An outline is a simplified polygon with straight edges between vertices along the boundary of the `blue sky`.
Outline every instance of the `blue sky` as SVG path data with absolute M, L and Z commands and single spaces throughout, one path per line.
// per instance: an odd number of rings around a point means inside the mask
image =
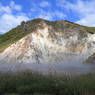
M 74 22 L 82 25 L 91 26 L 95 26 L 95 0 L 0 0 L 0 34 L 3 34 L 10 30 L 18 25 L 20 25 L 21 21 L 27 21 L 36 18 L 41 18 L 52 21 L 59 20 L 68 20 L 72 22 Z

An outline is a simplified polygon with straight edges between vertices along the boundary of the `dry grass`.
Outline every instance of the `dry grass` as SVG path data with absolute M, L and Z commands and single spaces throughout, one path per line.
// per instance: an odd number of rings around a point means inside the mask
M 78 75 L 74 76 L 70 76 L 63 74 L 57 74 L 56 72 L 54 73 L 50 72 L 46 75 L 45 75 L 40 72 L 36 72 L 35 70 L 35 72 L 30 70 L 27 70 L 23 71 L 19 71 L 14 73 L 10 71 L 9 73 L 0 72 L 0 95 L 94 95 L 95 93 L 95 73 L 91 73 Z M 9 94 L 12 93 L 14 94 Z

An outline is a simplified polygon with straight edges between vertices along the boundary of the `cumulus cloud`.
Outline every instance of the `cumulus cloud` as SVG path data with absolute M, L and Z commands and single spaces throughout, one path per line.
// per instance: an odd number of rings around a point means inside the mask
M 40 7 L 48 7 L 52 5 L 48 2 L 46 1 L 45 1 L 44 1 L 40 3 Z
M 61 1 L 61 0 L 59 1 L 61 2 L 57 3 L 57 6 L 59 6 L 63 8 L 67 8 L 65 9 L 70 10 L 77 13 L 82 17 L 83 16 L 85 16 L 89 14 L 95 14 L 95 10 L 94 12 L 95 8 L 95 0 L 89 1 L 88 1 L 77 0 L 77 2 L 73 3 L 70 2 L 65 0 Z M 58 1 L 59 0 L 57 0 L 57 1 Z
M 0 19 L 0 23 L 2 23 L 0 26 L 0 32 L 4 33 L 8 31 L 14 27 L 15 27 L 21 23 L 21 21 L 26 21 L 30 19 L 24 14 L 14 15 L 16 16 L 9 14 L 5 14 L 3 15 L 2 15 Z
M 57 0 L 57 1 L 56 5 L 62 8 L 64 8 L 69 11 L 73 11 L 72 12 L 77 14 L 79 16 L 80 20 L 76 21 L 76 22 L 80 24 L 89 26 L 90 25 L 95 25 L 94 23 L 95 19 L 94 15 L 95 17 L 95 10 L 94 12 L 95 8 L 95 0 L 85 1 L 81 0 L 77 0 L 77 1 L 73 3 L 65 0 Z
M 56 17 L 63 19 L 67 16 L 63 13 L 57 10 L 53 11 L 47 10 L 49 11 L 45 11 L 41 9 L 40 9 L 38 13 L 37 18 L 42 18 L 48 20 L 52 20 Z
M 16 11 L 21 11 L 22 10 L 22 6 L 20 5 L 16 5 L 12 0 L 8 6 L 2 6 L 4 5 L 0 4 L 0 33 L 2 33 L 2 34 L 7 32 L 13 28 L 14 27 L 15 27 L 21 23 L 21 21 L 25 21 L 29 20 L 28 16 L 24 13 L 20 12 L 18 15 L 18 13 L 15 15 L 14 15 L 11 13 L 15 10 Z
M 37 18 L 42 18 L 48 20 L 54 20 L 55 17 L 63 19 L 67 16 L 62 12 L 58 10 L 53 10 L 55 11 L 50 10 L 50 8 L 47 9 L 47 11 L 42 9 L 43 8 L 38 7 L 33 1 L 32 3 L 32 7 L 29 14 L 30 14 L 36 17 Z
M 51 20 L 52 18 L 52 14 L 50 12 L 46 12 L 42 10 L 41 10 L 38 15 L 38 16 L 36 17 L 41 18 L 48 20 Z
M 10 6 L 13 10 L 14 9 L 18 11 L 21 11 L 22 10 L 22 6 L 21 5 L 17 5 L 12 1 L 10 2 Z
M 91 14 L 93 15 L 89 15 L 75 22 L 76 23 L 83 25 L 89 26 L 93 27 L 91 26 L 95 27 L 95 14 Z
M 7 13 L 11 14 L 12 11 L 9 6 L 2 6 L 1 2 L 0 4 L 0 14 Z
M 58 16 L 59 18 L 64 19 L 66 16 L 67 15 L 57 10 L 53 13 L 55 15 L 53 16 Z

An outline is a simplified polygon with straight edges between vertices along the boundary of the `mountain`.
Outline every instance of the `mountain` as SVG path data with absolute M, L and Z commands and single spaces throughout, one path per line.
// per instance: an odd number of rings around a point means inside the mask
M 80 57 L 81 55 L 81 60 L 85 61 L 94 51 L 95 45 L 95 35 L 94 33 L 95 27 L 88 27 L 79 25 L 65 20 L 66 21 L 54 21 L 52 22 L 38 18 L 27 22 L 21 22 L 21 25 L 20 25 L 6 33 L 2 35 L 0 35 L 0 62 L 7 63 L 31 63 L 35 62 L 54 63 L 62 63 L 64 62 L 73 60 L 79 56 Z

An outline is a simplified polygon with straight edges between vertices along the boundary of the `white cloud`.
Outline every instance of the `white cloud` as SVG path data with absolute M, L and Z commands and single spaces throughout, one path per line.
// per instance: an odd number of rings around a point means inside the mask
M 1 16 L 0 23 L 1 23 L 0 28 L 0 32 L 4 33 L 8 31 L 14 27 L 15 27 L 21 23 L 21 21 L 25 21 L 29 20 L 29 19 L 26 15 L 22 14 L 14 16 L 14 15 L 9 14 L 5 14 Z
M 9 6 L 5 6 L 5 7 L 0 4 L 0 14 L 5 13 L 3 12 L 11 14 L 12 11 Z
M 53 13 L 54 15 L 55 16 L 56 16 L 62 19 L 63 19 L 67 16 L 65 14 L 57 10 Z
M 22 8 L 21 5 L 17 5 L 12 1 L 11 1 L 9 6 L 2 6 L 4 5 L 0 4 L 0 31 L 1 33 L 5 33 L 12 29 L 14 27 L 15 27 L 21 23 L 21 21 L 25 21 L 29 20 L 28 16 L 25 14 L 20 12 L 18 15 L 18 13 L 15 15 L 12 14 L 13 9 L 14 10 L 19 11 L 21 11 Z
M 86 16 L 86 15 L 95 13 L 94 9 L 95 11 L 95 0 L 89 1 L 76 0 L 78 1 L 74 3 L 71 3 L 71 2 L 64 0 L 62 1 L 60 0 L 60 3 L 57 3 L 57 6 L 59 6 L 63 8 L 67 8 L 65 9 L 70 10 L 79 14 L 81 17 Z M 58 1 L 59 0 L 57 0 L 57 1 Z
M 6 13 L 11 14 L 14 9 L 18 11 L 21 11 L 22 10 L 22 6 L 21 5 L 17 5 L 12 1 L 11 1 L 9 6 L 2 6 L 1 2 L 0 5 L 0 14 Z
M 40 7 L 48 7 L 52 5 L 48 2 L 46 1 L 45 1 L 44 1 L 40 3 Z
M 42 12 L 41 10 L 37 17 L 40 18 L 48 20 L 51 20 L 52 18 L 52 14 L 50 12 L 46 12 L 42 10 Z
M 48 20 L 52 20 L 52 15 L 50 11 L 47 12 L 36 6 L 33 8 L 31 8 L 29 15 L 34 16 L 34 18 L 40 18 Z
M 94 26 L 95 28 L 95 14 L 91 15 L 89 15 L 84 18 L 81 19 L 75 22 L 76 23 L 83 25 L 90 26 Z
M 18 11 L 21 11 L 22 10 L 22 6 L 21 5 L 17 5 L 12 1 L 10 2 L 10 6 L 13 10 L 14 9 Z
M 39 7 L 33 2 L 32 3 L 32 7 L 30 11 L 29 16 L 31 13 L 31 17 L 33 15 L 35 15 L 36 18 L 40 18 L 48 20 L 55 20 L 53 19 L 57 17 L 58 18 L 64 19 L 66 16 L 63 12 L 58 11 L 60 10 L 53 10 L 55 11 L 50 10 L 50 8 L 46 10 L 48 11 L 46 11 Z
M 48 20 L 52 20 L 56 17 L 63 19 L 67 16 L 63 13 L 57 10 L 55 11 L 48 11 L 50 10 L 46 11 L 42 10 L 43 9 L 39 9 L 39 11 L 36 11 L 39 13 L 35 16 L 38 18 L 40 18 Z
M 94 20 L 95 22 L 95 16 L 94 18 L 95 14 L 95 0 L 84 1 L 82 0 L 76 0 L 76 2 L 72 3 L 68 1 L 64 0 L 57 0 L 57 1 L 56 5 L 64 9 L 64 8 L 69 11 L 71 11 L 79 16 L 80 20 L 76 21 L 77 23 L 85 25 L 95 25 L 94 22 L 95 24 Z

